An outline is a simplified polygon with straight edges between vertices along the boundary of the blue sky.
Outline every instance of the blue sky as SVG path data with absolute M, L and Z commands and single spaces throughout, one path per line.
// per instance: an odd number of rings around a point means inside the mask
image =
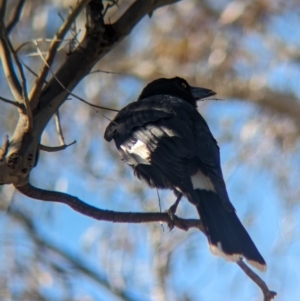
M 176 240 L 183 241 L 175 246 L 170 261 L 169 273 L 166 279 L 169 300 L 186 300 L 185 295 L 192 300 L 214 301 L 219 300 L 261 300 L 261 292 L 236 265 L 213 256 L 209 251 L 205 237 L 198 231 L 194 230 L 184 233 L 177 229 L 170 231 L 160 225 L 119 225 L 95 221 L 78 213 L 63 205 L 35 201 L 17 194 L 12 205 L 34 211 L 34 220 L 42 235 L 75 256 L 93 270 L 109 278 L 112 283 L 126 290 L 133 300 L 160 300 L 157 290 L 157 278 L 150 267 L 163 257 L 165 248 Z M 291 173 L 297 176 L 298 144 L 293 152 L 285 154 L 279 149 L 267 151 L 259 158 L 255 152 L 268 142 L 264 129 L 259 127 L 272 115 L 264 114 L 256 105 L 234 99 L 200 104 L 199 110 L 207 121 L 220 146 L 224 175 L 230 197 L 240 217 L 268 264 L 267 273 L 258 273 L 277 294 L 276 301 L 295 300 L 295 296 L 300 296 L 299 278 L 300 246 L 298 217 L 300 212 L 298 203 L 289 204 L 275 175 L 275 167 L 281 159 L 283 168 L 290 167 Z M 90 204 L 104 209 L 127 211 L 159 210 L 156 191 L 150 189 L 133 177 L 131 170 L 123 166 L 118 179 L 114 175 L 124 163 L 114 157 L 114 145 L 103 141 L 104 126 L 108 123 L 101 115 L 75 100 L 65 102 L 62 111 L 62 122 L 66 130 L 66 141 L 78 140 L 75 145 L 59 153 L 41 153 L 40 163 L 32 172 L 32 183 L 39 187 L 55 189 L 75 195 Z M 299 65 L 283 61 L 271 65 L 260 62 L 261 70 L 254 67 L 249 71 L 243 64 L 237 66 L 242 75 L 246 68 L 246 75 L 266 73 L 269 86 L 275 89 L 292 91 L 299 95 Z M 105 76 L 118 84 L 118 92 L 111 87 L 105 89 L 104 101 L 109 102 L 109 95 L 118 100 L 119 108 L 136 99 L 145 83 L 131 76 L 97 74 L 92 76 L 96 86 Z M 74 300 L 118 300 L 118 298 L 85 276 L 78 278 L 76 271 L 70 266 L 68 270 L 73 289 Z M 299 15 L 275 17 L 270 24 L 272 31 L 292 45 L 299 46 L 300 38 L 289 33 L 299 22 Z M 243 41 L 262 61 L 270 59 L 270 52 L 263 43 L 260 35 L 250 35 Z M 19 242 L 19 253 L 22 258 L 30 257 L 33 247 L 23 229 L 15 228 L 12 239 Z M 151 19 L 145 18 L 132 33 L 132 38 L 146 42 L 149 28 L 155 20 L 155 14 Z M 41 290 L 54 301 L 63 295 L 59 280 L 53 277 L 51 286 L 47 280 Z M 6 225 L 10 224 L 8 215 L 0 214 L 0 238 L 4 244 L 7 238 Z M 193 218 L 197 215 L 185 199 L 180 206 L 179 213 Z M 42 141 L 55 143 L 55 130 L 53 120 L 47 129 Z M 163 210 L 167 209 L 174 199 L 172 192 L 160 192 Z M 88 98 L 90 89 L 85 86 L 86 78 L 75 90 L 76 94 Z M 253 137 L 245 141 L 242 134 L 245 129 L 254 129 L 258 127 Z M 156 248 L 151 247 L 150 242 L 153 237 L 156 232 Z M 6 117 L 0 109 L 1 119 Z M 90 130 L 94 136 L 85 135 Z M 230 133 L 234 139 L 226 138 Z M 243 157 L 244 151 L 251 152 Z M 48 256 L 57 256 L 49 252 Z M 6 273 L 0 267 L 0 273 Z M 264 164 L 271 161 L 271 166 Z M 0 129 L 1 136 L 5 133 Z

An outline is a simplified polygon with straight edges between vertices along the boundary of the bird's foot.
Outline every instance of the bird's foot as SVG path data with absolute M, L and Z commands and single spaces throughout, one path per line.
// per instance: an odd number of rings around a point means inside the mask
M 170 218 L 170 220 L 167 224 L 170 232 L 174 227 L 174 224 L 175 214 L 179 203 L 182 197 L 182 194 L 180 194 L 177 198 L 174 204 L 166 211 Z

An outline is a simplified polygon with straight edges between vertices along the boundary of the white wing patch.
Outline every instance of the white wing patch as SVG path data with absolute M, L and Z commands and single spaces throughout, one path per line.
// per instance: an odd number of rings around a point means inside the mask
M 199 169 L 196 174 L 192 176 L 191 175 L 191 179 L 193 186 L 194 189 L 198 189 L 205 190 L 209 191 L 216 192 L 215 188 L 209 177 L 205 176 Z
M 150 164 L 150 155 L 151 153 L 149 149 L 146 144 L 139 140 L 137 140 L 137 142 L 130 148 L 127 147 L 123 145 L 120 146 L 124 151 L 129 153 L 133 155 L 138 164 Z
M 213 254 L 220 257 L 224 258 L 227 261 L 232 262 L 236 262 L 240 259 L 244 257 L 242 254 L 227 254 L 223 252 L 222 246 L 220 242 L 218 242 L 216 247 L 216 245 L 209 244 L 210 249 Z M 248 263 L 259 270 L 263 272 L 265 272 L 267 268 L 266 265 L 264 265 L 252 260 L 247 260 L 249 259 L 245 258 L 247 262 Z
M 240 254 L 232 254 L 230 255 L 223 252 L 222 246 L 220 242 L 218 242 L 216 247 L 216 245 L 209 244 L 211 252 L 215 255 L 223 258 L 228 261 L 233 262 L 237 262 L 240 258 L 244 257 Z

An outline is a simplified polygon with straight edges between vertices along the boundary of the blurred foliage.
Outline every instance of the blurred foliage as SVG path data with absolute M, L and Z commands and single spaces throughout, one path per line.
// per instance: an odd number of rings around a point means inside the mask
M 262 0 L 248 1 L 206 0 L 184 0 L 177 4 L 159 9 L 151 18 L 143 19 L 132 34 L 95 66 L 98 71 L 85 77 L 74 93 L 95 104 L 119 108 L 136 99 L 142 88 L 149 81 L 158 77 L 183 76 L 193 85 L 206 86 L 216 90 L 224 101 L 212 101 L 200 104 L 199 108 L 209 124 L 221 147 L 224 171 L 230 196 L 239 214 L 268 263 L 269 269 L 264 277 L 271 288 L 279 293 L 277 300 L 287 300 L 299 293 L 299 225 L 296 218 L 299 208 L 299 128 L 300 36 L 295 33 L 300 24 L 300 7 L 298 1 Z M 25 300 L 156 300 L 260 300 L 260 293 L 235 265 L 216 258 L 209 253 L 204 236 L 196 231 L 183 232 L 176 229 L 169 232 L 164 225 L 120 225 L 93 221 L 60 205 L 34 201 L 15 193 L 12 187 L 4 186 L 0 188 L 1 204 L 0 296 L 2 301 Z M 133 177 L 132 172 L 120 160 L 114 146 L 103 142 L 104 127 L 115 114 L 92 109 L 72 97 L 59 109 L 66 143 L 77 140 L 75 145 L 59 153 L 41 153 L 39 162 L 30 179 L 36 186 L 68 192 L 98 207 L 119 211 L 159 211 L 157 193 Z M 43 64 L 33 43 L 22 44 L 39 38 L 39 48 L 46 52 L 50 43 L 44 39 L 52 39 L 75 1 L 67 0 L 38 1 L 27 0 L 20 21 L 11 35 L 15 49 L 23 45 L 18 52 L 22 61 L 37 73 Z M 0 136 L 12 133 L 17 120 L 16 109 L 0 101 Z M 106 16 L 106 22 L 114 22 L 133 1 L 123 0 L 109 10 Z M 42 144 L 54 146 L 59 144 L 53 119 L 47 127 L 42 139 Z M 85 15 L 81 14 L 66 39 L 81 39 L 85 31 Z M 58 68 L 69 52 L 69 40 L 65 40 L 53 68 Z M 159 192 L 163 211 L 175 200 L 170 192 Z M 195 214 L 192 207 L 183 200 L 177 214 L 190 217 Z M 12 98 L 1 70 L 1 96 Z M 32 85 L 35 77 L 27 70 L 28 86 Z M 11 11 L 18 1 L 10 0 L 6 11 Z

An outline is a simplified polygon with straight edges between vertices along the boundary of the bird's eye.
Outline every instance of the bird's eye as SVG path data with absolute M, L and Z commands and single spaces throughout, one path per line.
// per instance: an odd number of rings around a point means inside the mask
M 187 88 L 187 84 L 183 82 L 182 81 L 181 85 L 185 90 Z

